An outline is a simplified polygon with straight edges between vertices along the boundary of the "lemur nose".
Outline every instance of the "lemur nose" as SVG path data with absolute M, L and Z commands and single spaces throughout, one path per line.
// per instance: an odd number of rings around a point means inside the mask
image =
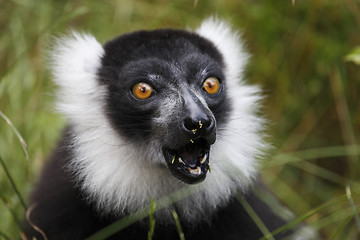
M 199 117 L 188 117 L 184 119 L 183 123 L 183 127 L 185 131 L 190 132 L 195 135 L 201 135 L 199 136 L 206 135 L 212 133 L 215 127 L 215 121 L 213 117 L 211 116 L 205 116 Z
M 211 112 L 200 100 L 197 96 L 188 89 L 182 89 L 183 107 L 183 111 L 184 119 L 183 117 L 182 127 L 185 132 L 191 137 L 195 135 L 198 137 L 214 138 L 215 134 L 214 131 L 216 123 L 214 118 L 211 113 Z

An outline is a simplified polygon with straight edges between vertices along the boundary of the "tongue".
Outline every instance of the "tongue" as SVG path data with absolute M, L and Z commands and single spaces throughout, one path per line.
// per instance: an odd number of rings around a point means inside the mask
M 201 148 L 196 144 L 188 144 L 190 145 L 186 145 L 184 148 L 180 149 L 178 153 L 181 158 L 184 162 L 186 164 L 192 168 L 196 168 L 196 167 L 198 164 L 199 153 L 201 152 Z

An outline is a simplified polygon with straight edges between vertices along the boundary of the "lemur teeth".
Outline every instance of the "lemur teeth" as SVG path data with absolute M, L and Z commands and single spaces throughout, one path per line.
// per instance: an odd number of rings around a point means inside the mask
M 185 164 L 181 158 L 180 156 L 178 159 L 179 162 L 185 165 Z
M 201 168 L 198 166 L 196 169 L 188 168 L 188 171 L 192 174 L 196 175 L 200 175 L 201 173 Z
M 207 158 L 207 154 L 206 154 L 201 158 L 200 163 L 201 164 L 205 163 L 205 162 Z

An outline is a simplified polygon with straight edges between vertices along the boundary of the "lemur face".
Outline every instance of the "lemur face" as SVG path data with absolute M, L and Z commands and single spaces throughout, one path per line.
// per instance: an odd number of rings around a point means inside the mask
M 154 152 L 162 152 L 161 157 L 156 163 L 163 167 L 167 166 L 173 175 L 184 182 L 191 184 L 200 182 L 204 180 L 209 169 L 209 157 L 211 153 L 211 146 L 216 140 L 217 133 L 226 122 L 227 116 L 230 110 L 230 103 L 227 96 L 227 87 L 224 72 L 223 57 L 210 42 L 195 34 L 183 31 L 173 30 L 157 30 L 149 32 L 145 31 L 124 35 L 105 44 L 101 66 L 97 74 L 100 83 L 105 85 L 108 90 L 108 94 L 106 98 L 106 113 L 112 126 L 120 136 L 136 148 L 147 148 Z M 143 161 L 141 158 L 133 161 Z
M 69 155 L 63 168 L 70 172 L 86 198 L 103 214 L 122 214 L 136 211 L 148 205 L 150 196 L 157 200 L 184 188 L 202 192 L 175 204 L 187 221 L 197 221 L 202 214 L 204 220 L 215 209 L 229 199 L 236 189 L 246 190 L 256 177 L 258 160 L 263 157 L 263 150 L 267 148 L 263 130 L 266 122 L 257 114 L 262 97 L 259 87 L 247 85 L 243 78 L 243 73 L 248 57 L 238 33 L 225 22 L 211 18 L 206 20 L 195 31 L 183 30 L 161 30 L 136 32 L 123 35 L 102 46 L 93 36 L 74 32 L 57 40 L 51 53 L 53 80 L 58 87 L 56 107 L 68 120 L 65 148 Z M 167 209 L 164 219 L 173 218 Z M 187 183 L 200 183 L 185 187 Z

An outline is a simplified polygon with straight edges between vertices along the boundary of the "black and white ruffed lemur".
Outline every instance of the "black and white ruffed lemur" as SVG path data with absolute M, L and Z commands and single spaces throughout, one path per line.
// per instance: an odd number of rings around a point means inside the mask
M 57 107 L 69 120 L 63 138 L 47 163 L 36 187 L 30 198 L 32 209 L 28 220 L 32 223 L 23 229 L 28 239 L 85 239 L 113 222 L 148 206 L 151 198 L 155 201 L 168 197 L 169 205 L 155 213 L 155 226 L 153 239 L 178 239 L 179 235 L 172 214 L 173 209 L 178 214 L 185 239 L 223 239 L 259 239 L 264 235 L 238 199 L 239 194 L 247 201 L 270 232 L 286 223 L 248 189 L 256 179 L 258 161 L 267 147 L 263 134 L 265 122 L 258 114 L 261 95 L 258 87 L 247 85 L 243 78 L 243 71 L 248 58 L 238 34 L 225 22 L 212 18 L 204 21 L 196 31 L 165 29 L 149 31 L 139 31 L 122 35 L 102 45 L 93 36 L 74 32 L 69 36 L 57 39 L 51 54 L 53 79 L 57 86 Z M 108 239 L 147 239 L 149 228 L 147 217 L 114 234 Z M 188 188 L 191 194 L 173 203 L 174 193 Z M 274 235 L 280 240 L 290 232 Z

